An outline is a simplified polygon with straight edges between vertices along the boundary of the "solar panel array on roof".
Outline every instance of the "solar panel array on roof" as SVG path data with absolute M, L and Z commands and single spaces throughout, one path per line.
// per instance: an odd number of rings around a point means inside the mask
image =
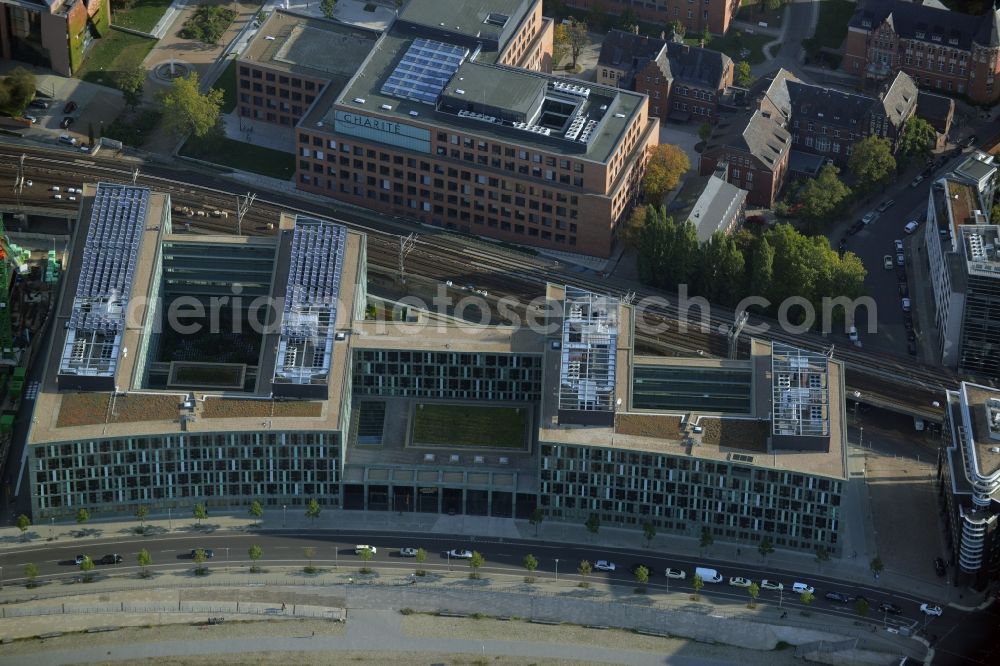
M 437 100 L 442 90 L 468 55 L 469 50 L 460 46 L 420 38 L 414 40 L 396 67 L 381 88 L 381 93 L 433 105 Z

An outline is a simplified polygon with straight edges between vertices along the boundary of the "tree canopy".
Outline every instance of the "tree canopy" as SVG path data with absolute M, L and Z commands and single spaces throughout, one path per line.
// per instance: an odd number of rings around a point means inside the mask
M 887 183 L 895 171 L 896 163 L 889 141 L 881 137 L 870 136 L 854 144 L 848 165 L 850 170 L 856 181 L 858 189 L 867 192 Z
M 924 119 L 913 115 L 906 122 L 899 140 L 899 150 L 902 157 L 906 160 L 917 158 L 926 158 L 931 152 L 935 144 L 936 136 L 936 130 Z
M 203 95 L 199 90 L 198 77 L 197 73 L 191 73 L 188 77 L 175 79 L 171 87 L 162 93 L 160 98 L 164 114 L 164 121 L 166 128 L 177 136 L 182 136 L 189 133 L 198 138 L 203 138 L 216 128 L 223 99 L 223 92 L 218 89 L 211 89 Z
M 680 179 L 690 168 L 690 162 L 685 152 L 676 145 L 668 144 L 659 144 L 651 149 L 642 183 L 643 189 L 647 203 L 659 204 L 667 193 L 677 187 Z
M 737 64 L 734 76 L 734 81 L 737 86 L 744 87 L 749 87 L 754 82 L 755 78 L 752 73 L 750 64 L 747 60 L 742 60 Z
M 835 165 L 828 164 L 822 167 L 817 178 L 806 180 L 798 193 L 797 200 L 802 206 L 802 215 L 809 221 L 819 223 L 828 221 L 841 211 L 851 194 L 851 190 L 838 178 L 839 170 Z
M 0 79 L 0 111 L 15 116 L 20 116 L 34 97 L 36 90 L 36 79 L 34 73 L 22 67 L 15 67 L 4 78 Z

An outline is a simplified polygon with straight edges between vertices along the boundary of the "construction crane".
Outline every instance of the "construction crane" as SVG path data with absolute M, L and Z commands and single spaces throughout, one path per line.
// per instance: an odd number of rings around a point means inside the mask
M 16 360 L 14 352 L 14 335 L 12 319 L 10 297 L 13 277 L 11 273 L 11 267 L 14 271 L 14 275 L 22 275 L 28 272 L 28 259 L 31 253 L 10 242 L 0 216 L 0 366 L 12 366 L 16 364 Z

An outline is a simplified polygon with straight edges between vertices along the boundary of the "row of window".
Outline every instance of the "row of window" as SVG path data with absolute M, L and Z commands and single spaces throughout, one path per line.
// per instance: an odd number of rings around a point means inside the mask
M 263 93 L 271 97 L 277 97 L 280 99 L 289 99 L 296 102 L 304 102 L 308 105 L 314 101 L 315 96 L 310 94 L 305 94 L 295 91 L 291 91 L 285 88 L 277 88 L 273 86 L 263 86 L 258 83 L 252 83 L 245 79 L 240 82 L 240 89 L 250 91 L 257 93 Z M 274 103 L 270 100 L 268 100 L 269 105 Z
M 269 82 L 276 82 L 281 85 L 290 85 L 297 88 L 302 88 L 307 91 L 316 91 L 321 85 L 312 80 L 295 77 L 291 77 L 284 75 L 277 75 L 273 72 L 263 72 L 257 68 L 252 69 L 246 65 L 241 65 L 239 73 L 241 77 L 249 77 L 253 79 L 262 80 Z
M 558 160 L 554 157 L 498 144 L 491 144 L 485 141 L 439 131 L 436 136 L 438 143 L 459 146 L 466 150 L 470 150 L 485 154 L 491 154 L 544 165 L 551 168 L 557 167 L 562 170 L 571 170 L 577 173 L 583 173 L 585 168 L 584 163 L 562 158 Z

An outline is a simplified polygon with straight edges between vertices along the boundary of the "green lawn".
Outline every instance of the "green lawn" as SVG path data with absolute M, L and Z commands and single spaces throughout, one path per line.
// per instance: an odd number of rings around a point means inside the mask
M 224 94 L 221 110 L 224 115 L 230 113 L 236 108 L 237 102 L 237 91 L 236 62 L 234 58 L 229 63 L 225 69 L 212 85 L 212 87 L 222 90 Z
M 416 404 L 413 431 L 414 444 L 521 449 L 526 449 L 525 440 L 528 415 L 528 408 L 491 407 L 472 405 L 447 405 L 432 403 Z
M 775 39 L 771 35 L 747 34 L 733 28 L 725 37 L 713 37 L 706 48 L 722 52 L 728 55 L 736 63 L 746 60 L 752 65 L 764 62 L 763 46 Z M 686 38 L 684 42 L 698 46 L 701 36 Z M 747 49 L 750 53 L 744 58 L 741 54 L 742 49 Z
M 129 9 L 115 9 L 113 15 L 113 25 L 120 26 L 148 33 L 152 30 L 171 4 L 171 0 L 136 0 L 135 5 Z
M 858 6 L 854 3 L 843 0 L 823 0 L 820 4 L 820 13 L 815 34 L 811 41 L 819 48 L 825 48 L 838 49 L 846 37 L 849 21 Z
M 111 28 L 106 36 L 96 41 L 87 54 L 83 67 L 77 74 L 78 78 L 93 83 L 114 87 L 116 74 L 130 66 L 142 62 L 155 45 L 157 40 L 138 36 Z
M 742 0 L 740 9 L 737 16 L 739 20 L 755 24 L 761 21 L 767 22 L 770 28 L 781 28 L 780 20 L 783 16 L 785 6 L 780 7 L 777 11 L 773 11 L 760 7 L 765 0 Z
M 207 144 L 203 140 L 189 138 L 181 149 L 180 154 L 224 166 L 283 180 L 290 180 L 295 174 L 295 155 L 226 138 Z

